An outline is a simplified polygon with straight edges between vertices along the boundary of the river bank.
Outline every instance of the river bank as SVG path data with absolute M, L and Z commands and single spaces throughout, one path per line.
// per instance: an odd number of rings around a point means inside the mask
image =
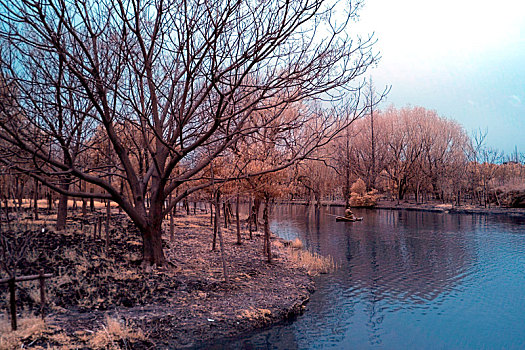
M 457 205 L 437 203 L 438 202 L 430 203 L 414 203 L 406 201 L 401 203 L 386 201 L 380 201 L 375 208 L 378 209 L 401 210 L 407 210 L 433 212 L 450 213 L 467 214 L 490 215 L 503 215 L 515 217 L 525 217 L 525 209 L 519 208 L 485 207 L 469 205 L 463 205 L 457 206 Z
M 212 343 L 216 339 L 235 336 L 272 324 L 301 313 L 315 286 L 305 268 L 292 258 L 291 249 L 276 237 L 272 238 L 274 253 L 273 263 L 268 265 L 262 255 L 263 237 L 257 232 L 252 240 L 248 239 L 247 232 L 243 231 L 243 245 L 236 245 L 235 231 L 228 227 L 224 233 L 226 254 L 231 282 L 225 283 L 219 251 L 211 251 L 212 229 L 208 215 L 176 216 L 175 240 L 165 239 L 167 258 L 174 266 L 144 270 L 140 265 L 140 239 L 137 232 L 124 216 L 113 216 L 109 252 L 105 251 L 103 241 L 92 237 L 87 229 L 81 230 L 75 220 L 65 232 L 35 231 L 34 250 L 21 262 L 19 274 L 29 274 L 38 268 L 55 275 L 48 286 L 49 304 L 45 324 L 39 326 L 35 334 L 21 333 L 4 340 L 2 347 L 19 342 L 15 346 L 83 348 L 190 348 Z M 38 293 L 34 292 L 36 286 L 19 286 L 19 312 L 24 314 L 38 303 Z M 7 288 L 0 286 L 0 309 L 7 310 Z M 5 314 L 0 319 L 0 323 L 8 324 Z
M 370 209 L 402 210 L 431 212 L 444 213 L 476 214 L 483 215 L 503 215 L 515 217 L 521 217 L 525 218 L 525 208 L 486 207 L 471 205 L 461 205 L 445 204 L 438 202 L 417 203 L 412 201 L 393 201 L 384 199 L 378 201 L 376 206 Z M 332 207 L 345 207 L 345 203 L 342 201 L 321 201 L 321 206 Z M 285 201 L 279 203 L 283 204 L 308 205 L 308 201 Z M 313 205 L 314 201 L 309 203 Z

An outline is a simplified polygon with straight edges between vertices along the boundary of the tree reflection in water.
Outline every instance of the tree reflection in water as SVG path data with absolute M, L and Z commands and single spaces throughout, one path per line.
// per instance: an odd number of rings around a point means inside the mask
M 379 347 L 395 348 L 506 347 L 525 346 L 525 326 L 522 321 L 525 308 L 519 301 L 525 285 L 525 275 L 517 262 L 525 260 L 525 234 L 523 220 L 509 218 L 406 211 L 374 210 L 356 210 L 356 216 L 364 216 L 364 221 L 353 223 L 335 222 L 333 215 L 342 215 L 343 208 L 324 208 L 320 211 L 302 206 L 277 206 L 273 213 L 272 231 L 287 239 L 300 238 L 306 248 L 324 255 L 331 255 L 340 266 L 337 271 L 316 279 L 317 290 L 312 297 L 305 314 L 292 323 L 283 324 L 220 346 L 234 348 L 259 348 L 280 349 L 332 347 L 341 349 Z

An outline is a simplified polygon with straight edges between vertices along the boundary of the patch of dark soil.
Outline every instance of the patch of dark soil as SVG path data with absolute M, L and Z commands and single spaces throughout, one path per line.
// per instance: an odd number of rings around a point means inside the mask
M 133 226 L 127 225 L 127 219 L 122 215 L 112 217 L 113 225 L 126 228 L 121 231 L 113 230 L 110 239 L 109 252 L 105 251 L 105 240 L 95 239 L 87 233 L 89 226 L 82 230 L 76 228 L 59 232 L 46 229 L 33 229 L 23 233 L 32 236 L 28 250 L 18 264 L 17 275 L 31 275 L 43 271 L 54 275 L 47 287 L 54 308 L 69 308 L 74 307 L 80 311 L 101 310 L 121 306 L 128 307 L 147 304 L 153 301 L 165 301 L 180 285 L 179 281 L 159 271 L 144 272 L 137 264 L 141 255 L 141 239 Z M 38 294 L 31 288 L 35 283 L 28 282 L 20 285 L 19 292 L 20 308 L 31 308 L 39 301 Z M 17 233 L 13 230 L 5 233 L 12 241 Z M 2 293 L 4 286 L 0 286 L 0 293 Z M 35 301 L 30 295 L 35 295 Z

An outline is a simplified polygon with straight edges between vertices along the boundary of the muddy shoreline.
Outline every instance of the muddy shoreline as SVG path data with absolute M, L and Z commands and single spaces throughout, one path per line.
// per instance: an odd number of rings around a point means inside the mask
M 77 227 L 78 220 L 73 220 L 67 232 L 53 232 L 51 218 L 46 223 L 50 229 L 45 234 L 36 230 L 35 244 L 34 261 L 23 261 L 19 274 L 26 274 L 42 269 L 55 275 L 48 288 L 50 305 L 46 317 L 46 330 L 37 338 L 22 339 L 20 345 L 44 348 L 93 348 L 90 336 L 107 328 L 107 318 L 115 320 L 129 328 L 141 331 L 145 337 L 141 341 L 118 343 L 126 348 L 149 349 L 193 348 L 206 346 L 218 339 L 235 337 L 301 314 L 314 288 L 313 280 L 306 270 L 290 258 L 290 248 L 278 237 L 272 236 L 273 262 L 268 264 L 262 254 L 263 240 L 261 233 L 254 233 L 252 240 L 243 229 L 243 243 L 237 246 L 234 225 L 223 231 L 230 278 L 230 283 L 224 282 L 219 250 L 211 251 L 212 233 L 209 216 L 203 213 L 195 215 L 177 215 L 174 242 L 165 237 L 165 253 L 172 266 L 144 270 L 139 264 L 140 250 L 140 237 L 124 216 L 112 218 L 112 235 L 109 253 L 105 252 L 103 240 L 94 239 L 88 229 Z M 23 314 L 31 311 L 38 301 L 32 299 L 31 286 L 21 286 L 19 293 L 19 312 Z M 1 287 L 0 307 L 3 311 L 7 308 L 6 289 Z

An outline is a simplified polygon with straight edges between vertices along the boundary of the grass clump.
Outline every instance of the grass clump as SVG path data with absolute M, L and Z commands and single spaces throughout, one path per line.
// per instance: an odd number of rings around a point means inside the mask
M 23 344 L 30 343 L 34 340 L 41 338 L 47 330 L 47 328 L 43 320 L 40 318 L 32 316 L 18 319 L 18 328 L 16 331 L 12 331 L 10 322 L 7 315 L 0 320 L 0 350 L 9 349 L 21 348 Z
M 301 241 L 297 238 L 289 245 L 289 257 L 292 262 L 301 267 L 307 270 L 308 274 L 312 276 L 316 276 L 320 274 L 328 273 L 333 271 L 338 267 L 334 260 L 331 256 L 323 256 L 317 253 L 302 249 L 303 245 Z
M 291 247 L 295 249 L 301 249 L 303 248 L 303 244 L 302 242 L 299 238 L 295 238 L 291 243 Z
M 143 333 L 140 329 L 133 329 L 128 322 L 121 321 L 115 318 L 107 317 L 106 319 L 106 323 L 103 328 L 94 333 L 89 342 L 90 347 L 96 349 L 114 349 L 131 348 L 130 344 L 140 341 L 144 341 L 146 339 Z
M 138 347 L 149 345 L 141 329 L 133 329 L 128 322 L 121 321 L 115 318 L 107 317 L 102 328 L 95 332 L 89 331 L 76 331 L 74 336 L 69 336 L 59 328 L 53 326 L 49 326 L 40 318 L 32 316 L 24 317 L 19 319 L 18 328 L 16 331 L 12 331 L 8 316 L 0 318 L 0 350 L 28 348 L 43 349 L 77 349 L 81 348 L 98 349 L 131 349 L 136 347 L 137 343 L 141 343 Z
M 247 319 L 251 321 L 264 320 L 265 320 L 269 319 L 271 315 L 271 311 L 267 309 L 259 308 L 254 308 L 252 307 L 250 308 L 242 311 L 238 317 L 239 318 Z

